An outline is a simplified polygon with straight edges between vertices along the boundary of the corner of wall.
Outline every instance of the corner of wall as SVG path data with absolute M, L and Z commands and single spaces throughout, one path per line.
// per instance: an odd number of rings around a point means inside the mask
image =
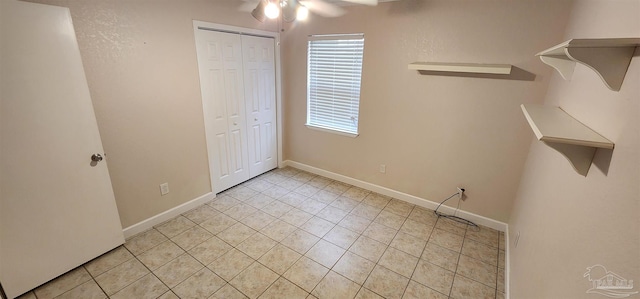
M 640 279 L 640 219 L 637 214 L 640 209 L 639 195 L 640 167 L 640 83 L 640 50 L 637 48 L 619 92 L 609 90 L 592 70 L 581 64 L 576 64 L 572 79 L 566 81 L 554 73 L 545 98 L 545 104 L 559 107 L 616 144 L 613 150 L 597 150 L 591 167 L 586 177 L 578 175 L 561 155 L 539 141 L 532 143 L 509 222 L 509 237 L 512 241 L 516 233 L 520 233 L 518 247 L 508 243 L 509 295 L 513 298 L 586 298 L 592 286 L 591 278 L 584 275 L 592 265 L 602 264 L 608 270 L 628 279 Z M 565 38 L 597 38 L 640 37 L 639 1 L 631 0 L 614 2 L 599 0 L 575 0 L 568 21 Z

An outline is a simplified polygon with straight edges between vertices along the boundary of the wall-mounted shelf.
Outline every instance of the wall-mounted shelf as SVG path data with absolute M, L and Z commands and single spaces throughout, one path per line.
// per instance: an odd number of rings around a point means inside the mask
M 594 155 L 597 148 L 613 149 L 615 144 L 575 119 L 558 107 L 550 107 L 538 105 L 524 104 L 521 107 L 528 122 L 538 139 L 559 152 L 567 158 L 575 170 L 581 175 L 586 176 L 590 167 Z
M 573 74 L 576 62 L 583 64 L 595 71 L 600 77 L 608 88 L 615 91 L 619 91 L 636 47 L 640 44 L 640 38 L 614 38 L 612 39 L 572 39 L 536 54 L 544 63 L 549 65 L 556 69 L 565 80 L 570 80 Z
M 488 64 L 466 63 L 447 63 L 425 62 L 413 62 L 408 65 L 408 70 L 429 71 L 445 72 L 468 73 L 495 74 L 507 75 L 511 73 L 512 64 Z
M 537 137 L 541 141 L 554 142 L 593 147 L 599 148 L 614 149 L 614 144 L 591 129 L 575 119 L 558 107 L 550 107 L 539 105 L 522 104 L 521 107 L 528 121 Z

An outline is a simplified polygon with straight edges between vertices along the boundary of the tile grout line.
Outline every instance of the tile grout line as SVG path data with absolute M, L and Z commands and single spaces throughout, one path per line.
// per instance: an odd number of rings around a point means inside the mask
M 362 289 L 366 289 L 365 287 L 365 284 L 373 271 L 378 264 L 378 262 L 384 253 L 384 251 L 382 254 L 375 263 L 373 267 L 369 273 L 368 273 L 366 278 L 363 281 L 359 290 L 358 289 L 358 294 Z M 363 231 L 363 233 L 359 233 L 358 237 L 349 247 L 345 252 L 345 253 L 351 249 L 357 240 L 362 236 L 363 236 L 364 231 L 366 231 L 373 221 L 371 221 L 371 222 Z M 390 199 L 381 210 L 380 212 L 381 212 L 388 206 L 391 201 Z M 351 253 L 364 259 L 368 261 L 369 261 L 368 259 L 357 254 L 358 253 L 351 252 Z M 374 291 L 368 289 L 366 290 L 368 290 L 376 294 L 382 296 Z M 389 246 L 388 244 L 386 249 L 385 247 L 385 253 Z M 352 281 L 351 279 L 348 280 Z M 344 228 L 347 229 L 349 228 Z M 397 231 L 396 234 L 397 236 Z M 375 241 L 377 241 L 376 239 Z M 355 283 L 357 283 L 356 281 Z M 382 297 L 384 297 L 383 295 Z M 364 202 L 364 199 L 363 200 Z M 349 213 L 350 215 L 350 212 Z M 406 219 L 405 220 L 406 222 Z M 404 225 L 404 222 L 403 223 Z M 394 237 L 395 239 L 395 236 Z M 357 296 L 357 293 L 356 294 Z
M 489 245 L 486 245 L 494 249 L 497 249 L 498 254 L 498 258 L 496 262 L 496 274 L 495 272 L 496 280 L 496 284 L 494 297 L 497 297 L 498 290 L 497 287 L 498 282 L 499 260 L 499 255 L 500 249 Z M 462 274 L 459 274 L 461 276 L 472 281 L 480 284 L 487 287 L 492 288 L 486 284 L 475 279 L 470 277 L 468 277 Z M 481 260 L 467 255 L 462 253 L 462 250 L 459 255 L 459 259 L 463 255 L 468 258 L 478 261 L 485 264 L 490 264 Z M 467 239 L 466 231 L 465 234 L 463 241 L 463 245 L 464 247 L 464 243 Z M 458 269 L 459 264 L 459 260 L 458 263 L 456 266 L 456 270 L 455 274 L 458 275 L 457 269 Z M 469 238 L 469 240 L 484 244 L 484 243 L 473 240 L 475 239 Z
M 330 270 L 331 271 L 344 255 L 348 252 L 349 252 L 357 256 L 359 256 L 359 255 L 353 252 L 349 251 L 353 246 L 358 239 L 362 236 L 362 233 L 353 232 L 358 234 L 358 236 L 349 246 L 345 251 L 343 254 L 336 262 Z M 370 274 L 373 270 L 374 269 L 372 269 L 364 280 L 362 284 L 360 285 L 359 283 L 355 282 L 351 279 L 347 278 L 348 280 L 357 284 L 361 286 L 360 287 L 356 293 L 356 296 L 364 287 L 365 289 L 364 285 Z M 374 221 L 370 221 L 372 222 L 362 231 L 364 232 L 370 225 Z M 352 208 L 351 212 L 350 210 L 347 215 L 343 217 L 343 218 L 351 214 Z M 339 226 L 339 223 L 343 220 L 341 219 L 335 226 Z M 350 231 L 352 231 L 351 230 L 345 227 L 340 226 L 341 227 Z M 339 275 L 344 276 L 337 272 L 335 272 Z M 368 260 L 366 258 L 362 257 L 360 257 L 366 260 Z M 385 203 L 385 208 L 388 204 L 388 201 L 386 205 Z M 381 210 L 381 212 L 384 208 L 384 206 Z M 336 199 L 334 201 L 338 199 L 336 197 Z M 375 269 L 375 264 L 374 267 Z
M 332 271 L 338 275 L 342 276 L 343 277 L 349 281 L 359 285 L 357 282 L 355 282 L 339 273 L 335 271 L 333 271 L 333 269 L 337 264 L 346 254 L 353 245 L 355 242 L 355 241 L 348 247 L 350 248 L 345 249 L 343 253 L 342 254 L 329 269 L 329 270 L 318 283 L 310 293 L 312 295 L 315 297 L 316 296 L 312 294 L 313 290 L 315 290 L 322 280 Z M 363 283 L 358 290 L 354 296 L 354 298 L 363 287 L 364 289 L 364 281 Z M 343 248 L 327 240 L 325 240 L 325 241 L 338 247 L 342 249 L 344 249 Z M 351 214 L 351 213 L 355 207 L 349 211 L 347 215 L 347 216 Z M 339 222 L 335 224 L 334 227 L 339 226 L 338 224 Z M 339 195 L 338 194 L 338 199 L 343 193 L 344 195 L 344 192 Z M 366 227 L 368 228 L 373 221 L 371 221 L 371 223 Z M 359 234 L 358 238 L 363 235 L 361 234 Z M 362 201 L 364 201 L 364 197 L 361 202 L 359 203 L 363 203 Z M 368 193 L 365 197 L 365 199 L 367 195 L 368 197 Z M 346 228 L 344 228 L 348 230 L 350 229 Z M 337 198 L 333 200 L 337 200 Z M 380 212 L 378 212 L 377 216 Z M 329 206 L 329 204 L 326 205 Z M 323 240 L 322 237 L 321 240 Z M 366 278 L 365 281 L 366 283 Z M 355 254 L 354 252 L 353 254 Z M 344 217 L 343 218 L 344 220 Z M 366 228 L 365 229 L 366 231 Z
M 278 274 L 278 278 L 271 283 L 260 295 L 264 294 L 279 278 L 282 278 L 288 281 L 294 285 L 295 285 L 309 294 L 311 294 L 312 293 L 308 292 L 300 286 L 299 286 L 293 282 L 292 282 L 285 277 L 283 275 L 296 263 L 303 257 L 306 252 L 302 254 L 301 253 L 300 257 L 287 268 L 282 275 L 278 273 L 275 272 L 266 265 L 263 264 L 258 260 L 267 253 L 265 253 L 261 255 L 258 259 L 254 259 L 254 261 L 252 264 L 257 262 L 259 264 L 265 267 L 271 271 L 277 274 Z M 281 243 L 281 241 L 277 241 L 276 245 L 270 249 L 270 250 L 274 248 L 275 246 L 280 245 L 292 250 L 297 253 L 300 254 L 300 253 L 296 251 L 296 250 L 289 247 L 284 244 Z M 296 230 L 287 235 L 283 240 L 287 238 L 293 234 L 296 231 L 302 229 L 299 227 L 294 225 L 295 228 L 296 226 Z M 246 270 L 246 268 L 241 271 L 241 272 L 237 274 L 232 278 L 230 279 L 232 280 L 245 270 Z M 283 221 L 279 218 L 276 218 L 276 220 L 272 221 L 270 224 L 275 221 L 278 220 Z M 238 249 L 236 248 L 238 247 L 233 246 L 232 245 L 233 248 L 239 250 L 241 253 L 242 251 Z M 289 190 L 288 194 L 293 192 L 295 191 Z M 267 196 L 269 196 L 261 192 L 257 193 L 259 194 L 263 194 Z M 313 247 L 321 238 L 319 238 L 319 240 L 311 246 Z M 292 225 L 293 224 L 287 223 L 285 220 L 284 222 L 290 225 Z M 260 233 L 259 229 L 258 231 L 257 229 L 256 233 Z M 243 293 L 245 296 L 250 297 L 248 295 Z M 237 220 L 237 222 L 241 222 L 242 219 L 241 220 Z M 250 216 L 251 215 L 248 216 L 243 218 L 244 219 Z M 263 228 L 269 225 L 269 224 L 268 224 L 263 227 Z M 230 284 L 230 281 L 227 281 L 228 284 Z M 258 211 L 263 211 L 260 209 L 258 209 Z M 284 214 L 280 216 L 280 217 L 284 216 Z M 238 291 L 242 293 L 243 292 L 239 290 Z M 279 200 L 274 198 L 274 200 Z M 232 284 L 231 286 L 235 288 Z M 250 188 L 251 189 L 252 188 L 248 187 L 246 188 Z M 295 208 L 297 207 L 293 207 L 291 208 Z M 238 200 L 237 198 L 234 199 Z M 232 198 L 234 197 L 232 196 L 231 196 Z M 300 193 L 295 193 L 298 194 Z M 282 196 L 285 196 L 286 194 L 285 195 Z
M 187 256 L 192 259 L 195 259 L 201 267 L 196 271 L 184 279 L 177 283 L 175 287 L 180 285 L 204 269 L 210 271 L 225 282 L 223 286 L 215 290 L 210 296 L 215 295 L 219 290 L 228 285 L 233 289 L 245 295 L 242 291 L 233 286 L 230 282 L 256 262 L 261 266 L 276 274 L 276 279 L 267 285 L 258 296 L 262 295 L 268 290 L 281 278 L 304 291 L 309 297 L 314 292 L 331 271 L 343 278 L 359 287 L 355 293 L 357 295 L 365 289 L 376 294 L 376 292 L 366 288 L 365 285 L 370 278 L 375 268 L 379 266 L 399 275 L 404 279 L 406 276 L 388 268 L 379 263 L 385 255 L 390 252 L 390 248 L 413 257 L 413 255 L 391 245 L 397 237 L 408 220 L 416 221 L 421 225 L 432 225 L 431 230 L 427 236 L 419 238 L 421 242 L 425 242 L 408 279 L 408 284 L 403 287 L 402 295 L 405 295 L 420 262 L 440 220 L 439 216 L 433 224 L 428 224 L 411 219 L 412 213 L 421 207 L 390 197 L 383 196 L 388 199 L 384 205 L 380 208 L 365 202 L 368 196 L 376 193 L 368 190 L 320 176 L 297 170 L 285 172 L 286 171 L 276 172 L 280 169 L 276 169 L 237 185 L 222 192 L 217 195 L 222 195 L 227 196 L 234 201 L 231 206 L 223 211 L 216 208 L 211 205 L 217 200 L 216 198 L 153 227 L 145 232 L 154 230 L 166 239 L 151 247 L 144 250 L 139 255 L 144 254 L 158 247 L 169 240 L 183 252 L 176 257 L 162 264 L 157 270 L 183 256 Z M 262 230 L 277 221 L 281 221 L 295 228 L 280 241 L 275 240 L 275 245 L 263 252 L 255 259 L 250 256 L 252 262 L 246 267 L 232 277 L 228 281 L 221 277 L 193 255 L 190 250 L 204 243 L 209 241 L 215 237 L 231 248 L 214 259 L 213 263 L 232 250 L 236 250 L 246 255 L 246 253 L 237 248 L 258 233 L 271 239 L 271 237 L 265 235 Z M 334 271 L 335 266 L 343 259 L 348 252 L 367 261 L 370 260 L 350 251 L 357 241 L 363 237 L 384 244 L 384 249 L 373 264 L 373 268 L 366 276 L 361 284 L 352 280 L 340 273 Z M 283 275 L 302 259 L 302 256 L 320 265 L 328 270 L 309 291 L 296 284 Z M 277 246 L 282 246 L 300 255 L 280 274 L 259 260 Z M 320 239 L 344 251 L 335 261 L 329 268 L 307 255 L 314 246 L 319 245 Z M 312 244 L 302 253 L 282 243 L 282 241 L 288 238 L 299 230 L 318 239 Z M 254 232 L 234 246 L 217 236 L 239 223 L 248 227 Z M 183 234 L 188 231 L 196 228 L 204 230 L 211 235 L 201 240 L 197 239 L 198 243 L 187 250 L 182 246 L 178 245 L 173 239 Z M 356 235 L 355 240 L 345 248 L 324 238 L 337 227 L 346 230 Z M 218 233 L 214 233 L 204 228 L 201 224 L 208 220 L 213 218 L 219 215 L 225 216 L 233 219 L 234 223 L 226 227 Z M 162 232 L 156 228 L 180 217 L 184 218 L 193 225 L 181 231 L 171 238 L 167 234 L 172 229 Z M 457 275 L 465 276 L 459 273 L 460 267 L 459 263 L 462 255 L 475 260 L 474 258 L 462 253 L 462 249 L 468 241 L 467 238 L 485 246 L 484 242 L 476 241 L 469 236 L 469 226 L 465 224 L 465 230 L 463 236 L 460 252 L 457 252 L 455 270 L 453 271 L 453 280 L 449 290 L 449 298 L 453 289 L 453 283 Z M 137 262 L 142 264 L 148 272 L 141 277 L 121 288 L 114 295 L 118 294 L 128 287 L 138 282 L 149 274 L 151 274 L 163 284 L 168 290 L 161 295 L 174 291 L 166 283 L 158 278 L 155 273 L 134 254 L 126 246 L 126 242 L 122 246 Z M 378 241 L 384 234 L 367 233 L 376 237 L 375 239 L 363 234 L 373 227 L 373 222 L 377 225 L 396 230 L 388 243 Z M 270 216 L 274 219 L 259 229 L 247 225 L 243 221 L 255 214 L 261 212 Z M 318 231 L 321 236 L 303 229 L 303 225 L 316 218 L 331 224 L 331 228 L 322 234 L 323 230 Z M 282 217 L 294 209 L 303 212 L 312 216 L 298 225 L 282 220 Z M 349 228 L 341 225 L 347 216 L 359 217 L 368 221 L 360 232 L 356 232 Z M 403 217 L 402 222 L 397 230 L 395 225 L 392 227 L 377 221 L 384 210 L 394 215 Z M 292 207 L 287 212 L 277 217 L 263 210 L 266 206 L 276 202 Z M 337 222 L 318 216 L 319 213 L 328 207 L 332 207 L 344 212 L 345 216 L 341 217 Z M 386 210 L 394 200 L 408 204 L 411 208 L 408 212 L 407 216 L 400 215 L 390 210 Z M 496 283 L 492 286 L 497 297 L 499 293 L 498 287 L 499 283 L 498 279 L 500 268 L 500 235 L 498 234 L 497 260 L 495 268 Z M 244 215 L 242 211 L 234 217 L 227 214 L 229 210 L 238 205 L 246 205 L 254 210 L 243 217 L 237 215 Z M 187 216 L 191 212 L 205 205 L 212 209 L 216 212 L 215 215 L 196 214 L 191 217 Z M 346 209 L 330 205 L 342 197 L 350 200 L 349 205 L 353 202 L 358 202 L 352 207 Z M 106 294 L 105 290 L 98 283 L 95 277 L 86 268 L 86 263 L 81 266 L 89 275 L 91 279 L 81 283 L 64 293 L 59 295 L 60 296 L 74 289 L 87 282 L 92 281 L 97 284 L 101 291 Z M 250 205 L 249 201 L 259 195 L 267 197 L 274 200 L 259 208 L 253 205 L 254 204 L 260 205 L 259 201 Z M 327 202 L 312 198 L 321 191 L 329 192 L 336 197 Z M 300 197 L 295 206 L 280 200 L 284 197 L 292 193 Z M 278 198 L 272 197 L 264 193 L 276 187 L 287 192 Z M 357 192 L 352 193 L 348 196 L 343 195 L 352 188 L 357 188 L 366 191 L 363 197 L 358 200 L 350 196 L 361 194 Z M 317 202 L 324 204 L 323 208 L 317 211 L 313 208 L 305 206 L 303 208 L 303 203 L 314 204 Z M 131 260 L 131 258 L 112 267 L 101 273 L 101 275 Z M 375 208 L 376 212 L 374 216 L 369 217 L 372 213 L 367 212 L 369 208 Z M 310 184 L 319 178 L 323 179 L 317 181 L 320 187 Z M 474 279 L 467 278 L 486 287 L 487 285 Z M 250 187 L 251 182 L 257 182 L 252 185 L 258 189 Z M 433 290 L 429 287 L 417 282 L 418 284 Z M 202 221 L 196 222 L 197 219 L 206 219 Z M 338 183 L 334 187 L 330 188 L 334 183 Z M 34 291 L 32 290 L 33 295 L 38 298 Z M 488 264 L 482 260 L 477 260 L 483 263 Z M 423 262 L 431 263 L 427 259 Z M 192 220 L 193 217 L 202 217 Z M 449 230 L 442 230 L 446 232 L 451 233 Z M 262 181 L 266 184 L 259 185 Z M 306 188 L 303 193 L 302 187 Z M 417 238 L 411 234 L 407 235 Z M 441 268 L 439 265 L 432 264 Z M 308 187 L 314 187 L 310 190 Z M 130 240 L 136 237 L 132 236 Z M 107 295 L 109 299 L 112 296 Z M 311 200 L 316 202 L 309 202 Z
M 136 280 L 130 284 L 115 292 L 114 294 L 110 295 L 104 289 L 98 282 L 96 279 L 98 276 L 102 275 L 115 268 L 133 259 L 137 259 L 137 257 L 127 248 L 123 244 L 119 246 L 121 246 L 128 252 L 131 254 L 132 258 L 126 260 L 119 264 L 114 266 L 107 270 L 101 273 L 95 277 L 86 269 L 86 263 L 82 265 L 82 266 L 92 278 L 93 280 L 98 286 L 108 299 L 109 298 L 114 295 L 121 291 L 121 290 L 134 283 L 139 280 Z M 108 252 L 109 253 L 116 249 L 115 248 Z M 142 265 L 146 267 L 144 264 Z
M 211 271 L 208 267 L 208 266 L 203 264 L 200 260 L 195 257 L 186 250 L 179 245 L 165 234 L 160 231 L 157 231 L 161 234 L 167 238 L 168 239 L 155 246 L 146 250 L 146 251 L 140 254 L 140 255 L 151 250 L 168 241 L 172 242 L 174 244 L 179 248 L 184 251 L 183 253 L 172 259 L 163 264 L 156 269 L 157 270 L 184 255 L 188 255 L 195 260 L 201 265 L 204 267 L 200 269 L 194 273 L 190 275 L 176 285 L 176 287 L 180 285 L 182 283 L 195 275 L 200 271 L 205 268 Z M 192 228 L 197 226 L 212 234 L 212 236 L 204 241 L 195 246 L 197 246 L 211 239 L 217 235 L 212 233 L 204 228 L 205 227 L 200 226 L 200 224 L 193 221 L 187 217 L 183 215 L 184 213 L 176 217 L 182 216 L 189 220 L 190 221 L 196 225 L 190 227 L 174 236 L 174 238 Z M 153 275 L 162 283 L 168 288 L 168 291 L 164 293 L 166 293 L 170 291 L 174 293 L 173 288 L 169 287 L 165 282 L 158 278 L 156 274 L 141 261 L 139 260 L 137 256 L 133 256 L 144 265 L 150 272 Z M 236 249 L 236 247 L 229 244 L 225 241 L 221 239 L 220 238 L 221 241 L 230 246 L 234 249 Z M 219 277 L 228 284 L 229 282 L 225 280 L 217 274 L 216 273 L 212 271 L 215 275 Z M 214 208 L 213 209 L 215 210 L 221 213 L 223 212 L 218 210 Z M 163 222 L 163 224 L 169 221 L 172 221 L 170 220 Z M 153 230 L 154 229 L 158 230 L 154 226 Z
M 463 237 L 463 241 L 460 248 L 460 252 L 458 254 L 458 259 L 456 265 L 456 270 L 454 271 L 454 275 L 449 293 L 450 297 L 453 290 L 453 286 L 454 286 L 456 279 L 457 274 L 458 276 L 458 272 L 461 256 L 463 255 L 462 252 L 462 248 L 463 248 L 465 243 L 467 230 L 465 228 L 465 234 Z M 460 274 L 460 275 L 464 277 L 464 276 Z M 440 217 L 437 218 L 440 219 Z M 468 224 L 467 227 L 468 229 Z
M 426 247 L 426 244 L 428 244 L 428 239 L 429 241 L 431 234 L 429 237 L 427 237 L 427 241 L 425 244 L 425 248 L 423 248 L 422 252 L 423 254 Z M 352 213 L 355 207 L 350 210 L 349 209 L 348 215 L 354 215 L 354 216 L 356 215 Z M 366 232 L 366 229 L 371 226 L 371 223 L 375 222 L 375 217 L 367 226 L 365 229 Z M 385 252 L 388 251 L 388 248 L 391 247 L 389 243 L 389 245 L 385 244 L 386 245 Z M 405 223 L 407 219 L 409 219 L 410 214 L 409 216 L 403 218 L 405 218 L 403 224 Z M 383 207 L 378 213 L 376 216 L 378 216 L 384 209 Z M 463 238 L 463 245 L 464 243 L 464 238 L 466 238 L 466 226 L 465 228 L 465 235 Z M 350 250 L 349 249 L 353 246 L 353 242 L 345 252 Z M 458 260 L 457 262 L 459 262 L 459 259 L 461 254 L 462 253 L 458 252 Z M 457 274 L 457 263 L 456 264 L 456 271 L 454 271 L 454 275 Z M 339 221 L 338 224 L 335 224 L 334 223 L 334 227 L 338 226 L 340 225 L 337 225 L 342 221 Z M 398 230 L 394 236 L 394 238 L 395 238 L 400 230 Z M 431 235 L 432 233 L 433 233 L 433 229 L 435 229 L 435 224 L 434 227 L 432 228 Z M 361 232 L 359 235 L 358 233 L 358 237 L 360 237 L 362 236 Z M 359 203 L 363 203 L 363 202 L 364 199 L 359 202 Z M 344 256 L 344 252 L 343 254 L 338 260 Z M 390 201 L 384 206 L 386 207 Z M 317 213 L 312 215 L 315 217 Z M 413 210 L 415 209 L 415 205 L 412 209 Z M 328 206 L 331 204 L 329 203 L 326 205 Z M 361 288 L 359 289 L 361 289 L 365 286 L 361 286 Z M 321 190 L 325 190 L 323 187 Z M 378 265 L 377 261 L 375 265 Z M 324 236 L 320 238 L 321 240 Z M 331 270 L 334 268 L 332 267 L 330 270 Z M 341 195 L 343 194 L 339 194 L 339 196 Z M 414 267 L 414 271 L 415 273 L 415 269 Z M 300 229 L 299 226 L 298 229 Z M 325 187 L 327 186 L 326 184 Z M 421 258 L 420 256 L 419 259 Z M 366 283 L 366 278 L 365 281 Z M 311 198 L 310 196 L 309 198 Z M 335 199 L 334 200 L 335 202 Z M 317 245 L 317 242 L 316 243 Z M 306 255 L 306 252 L 305 253 Z M 384 256 L 384 253 L 383 254 Z M 422 254 L 421 255 L 422 257 Z M 335 267 L 335 264 L 334 265 Z M 395 271 L 394 272 L 395 274 Z M 369 274 L 370 276 L 370 273 Z M 412 274 L 413 276 L 413 273 Z M 367 278 L 368 280 L 368 277 Z
M 323 240 L 322 237 L 317 241 L 304 253 L 295 261 L 297 262 L 292 263 L 287 270 L 284 271 L 283 275 L 280 275 L 284 278 L 288 280 L 289 281 L 286 277 L 284 277 L 284 273 L 285 273 L 296 263 L 304 257 L 305 257 L 317 263 L 317 262 L 310 258 L 305 256 L 306 253 L 321 240 Z M 313 296 L 315 297 L 312 293 L 320 282 L 325 278 L 335 265 L 335 262 L 334 265 L 330 268 L 328 268 L 329 270 L 328 272 L 324 274 L 322 278 L 314 286 L 311 291 L 307 292 L 308 294 Z M 306 291 L 303 287 L 298 285 L 291 281 L 290 282 L 302 289 L 306 292 Z M 343 257 L 346 252 L 346 249 L 344 253 L 342 255 L 336 262 L 341 258 Z M 337 222 L 333 227 L 338 226 Z M 345 193 L 343 192 L 342 192 L 338 197 Z M 324 240 L 332 244 L 338 246 L 326 240 Z M 283 244 L 282 245 L 284 246 L 288 248 L 289 248 L 289 247 Z M 323 267 L 325 266 L 319 263 L 317 264 L 319 264 Z M 290 248 L 291 249 L 295 251 L 295 249 Z M 326 205 L 329 206 L 329 204 Z M 323 190 L 325 189 L 320 189 Z M 296 208 L 298 207 L 293 207 Z M 324 267 L 326 268 L 328 267 Z M 335 199 L 334 200 L 335 202 Z
M 312 293 L 316 289 L 319 284 L 329 273 L 329 272 L 333 271 L 333 268 L 338 262 L 346 253 L 351 246 L 353 246 L 353 242 L 342 254 L 330 268 L 325 267 L 326 268 L 328 269 L 327 273 L 323 276 L 310 292 L 308 292 L 308 294 L 315 297 Z M 305 257 L 315 262 L 317 262 L 310 258 L 306 256 L 305 256 L 307 252 L 321 240 L 323 240 L 340 248 L 343 249 L 343 248 L 327 240 L 323 239 L 323 238 L 328 232 L 321 237 L 319 239 L 314 245 L 297 259 L 285 272 L 289 269 L 303 257 Z M 346 192 L 345 190 L 343 193 L 337 194 L 338 196 L 337 198 L 332 201 L 332 202 L 336 200 Z M 331 222 L 333 225 L 332 229 L 339 225 L 340 220 L 338 223 L 334 224 Z M 349 211 L 344 211 L 348 213 L 347 215 L 350 215 L 353 210 L 353 208 Z M 304 290 L 301 286 L 299 286 L 293 282 L 290 281 L 290 282 Z M 281 277 L 283 278 L 288 280 L 286 281 L 289 281 L 286 277 L 282 276 Z M 336 274 L 337 274 L 343 277 L 341 274 L 336 272 Z M 352 280 L 345 277 L 348 280 L 352 282 L 353 282 Z M 327 203 L 326 206 L 330 206 L 330 203 Z M 282 244 L 282 246 L 284 246 L 288 248 L 286 245 Z M 360 288 L 358 291 L 363 287 L 364 286 L 360 286 Z M 312 215 L 314 216 L 315 217 L 317 213 Z M 324 267 L 324 266 L 325 265 L 320 264 L 320 265 Z M 323 189 L 325 188 L 321 189 L 319 190 L 325 190 Z M 346 228 L 344 228 L 348 230 L 350 229 Z M 307 198 L 311 198 L 312 199 L 313 198 L 309 197 Z M 370 222 L 373 223 L 373 221 Z M 361 234 L 358 235 L 361 236 Z M 358 283 L 354 282 L 355 283 L 357 284 Z M 296 191 L 291 191 L 294 192 Z M 296 208 L 298 207 L 293 207 Z
M 201 261 L 192 255 L 186 250 L 185 253 L 192 257 L 195 260 L 203 266 L 202 268 L 191 275 L 176 285 L 176 287 L 188 279 L 194 276 L 200 271 L 205 268 L 212 272 L 216 276 L 221 278 L 225 283 L 225 285 L 228 284 L 235 289 L 246 296 L 249 297 L 230 283 L 232 280 L 249 267 L 252 263 L 258 262 L 256 258 L 255 260 L 251 257 L 250 257 L 253 261 L 249 266 L 238 273 L 231 278 L 227 282 L 227 280 L 220 276 L 212 270 L 208 268 L 208 265 L 204 265 Z M 231 218 L 237 222 L 231 225 L 220 232 L 216 234 L 214 234 L 203 227 L 197 223 L 195 224 L 213 235 L 211 237 L 195 246 L 196 247 L 201 244 L 215 237 L 219 239 L 225 244 L 231 246 L 231 248 L 239 251 L 246 255 L 247 254 L 243 252 L 235 246 L 226 242 L 224 239 L 217 237 L 217 235 L 229 229 L 236 224 L 240 223 L 246 226 L 246 225 L 240 221 L 250 216 L 250 215 L 246 216 L 239 220 L 236 219 L 227 214 L 212 207 L 215 210 Z M 257 231 L 247 238 L 241 241 L 238 245 L 242 244 L 246 240 L 257 233 L 260 232 L 251 228 L 252 230 Z M 242 201 L 230 195 L 227 196 L 231 196 L 230 197 L 243 203 L 247 200 Z M 211 294 L 209 295 L 211 296 L 220 289 L 225 286 L 222 286 Z M 223 256 L 223 254 L 216 258 L 216 260 Z M 184 249 L 177 244 L 175 244 L 179 247 L 184 250 Z M 174 291 L 171 287 L 169 291 Z M 171 238 L 170 241 L 174 241 Z M 253 197 L 252 195 L 249 199 Z
M 105 295 L 108 298 L 110 298 L 106 291 L 105 291 L 101 285 L 97 282 L 96 277 L 107 272 L 108 271 L 128 261 L 128 260 L 125 261 L 103 272 L 98 275 L 94 276 L 91 272 L 86 269 L 86 264 L 90 263 L 88 262 L 86 263 L 82 265 L 82 266 L 96 284 Z M 126 251 L 130 253 L 132 257 L 136 257 L 123 245 L 121 245 Z M 111 253 L 112 252 L 118 248 L 116 247 L 105 254 Z M 98 259 L 99 257 L 96 258 L 91 261 Z M 35 291 L 34 294 L 35 296 Z
M 134 258 L 148 270 L 149 272 L 133 282 L 119 290 L 112 295 L 107 295 L 109 299 L 110 298 L 123 290 L 130 285 L 131 285 L 140 280 L 149 274 L 153 275 L 159 281 L 164 285 L 167 287 L 168 291 L 171 291 L 171 289 L 165 282 L 158 278 L 152 270 L 140 260 L 137 256 L 132 253 L 133 257 Z M 158 246 L 165 242 L 163 242 L 153 247 L 144 252 L 146 252 Z M 176 259 L 177 259 L 177 257 L 166 263 L 164 264 L 167 264 L 172 261 Z M 168 241 L 172 241 L 169 238 Z
M 411 283 L 411 276 L 412 278 L 420 259 L 418 256 L 418 260 L 415 265 L 408 280 L 407 287 L 406 285 L 404 290 L 403 291 L 402 296 L 403 298 L 405 294 L 409 284 Z M 416 207 L 414 204 L 414 206 L 409 213 L 405 218 L 401 227 L 404 225 L 409 218 L 408 218 Z M 384 253 L 386 253 L 391 246 L 390 244 L 393 242 L 393 239 L 395 239 L 397 235 L 400 231 L 400 229 L 399 228 L 389 245 L 381 257 L 384 256 Z M 390 269 L 388 269 L 391 271 L 396 272 Z M 423 247 L 422 251 L 423 253 L 424 249 Z M 426 248 L 426 244 L 425 242 L 425 246 Z
M 418 265 L 419 264 L 423 254 L 426 249 L 426 247 L 428 244 L 432 234 L 435 229 L 435 225 L 437 224 L 437 220 L 440 218 L 438 217 L 432 227 L 428 237 L 426 237 L 426 241 L 424 246 L 421 252 L 417 262 L 411 274 L 411 276 L 409 279 L 409 283 L 411 283 L 413 275 L 414 275 Z M 408 284 L 404 291 L 403 294 L 403 297 L 408 287 Z M 409 219 L 408 216 L 405 220 L 405 222 Z M 421 283 L 417 282 L 415 283 L 419 283 L 419 284 Z M 429 287 L 425 285 L 425 287 Z M 430 289 L 432 289 L 431 287 Z M 449 297 L 448 295 L 447 297 Z M 414 208 L 415 210 L 415 207 Z M 413 213 L 413 210 L 412 211 Z M 404 223 L 403 224 L 404 226 Z

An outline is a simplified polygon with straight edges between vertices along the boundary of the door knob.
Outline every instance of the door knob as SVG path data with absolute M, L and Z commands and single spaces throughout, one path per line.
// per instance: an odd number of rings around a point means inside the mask
M 237 122 L 234 122 L 233 125 L 237 125 Z
M 103 157 L 99 154 L 94 154 L 91 156 L 91 160 L 95 162 L 99 162 L 103 160 Z
M 258 121 L 258 119 L 256 118 L 254 118 L 254 121 Z

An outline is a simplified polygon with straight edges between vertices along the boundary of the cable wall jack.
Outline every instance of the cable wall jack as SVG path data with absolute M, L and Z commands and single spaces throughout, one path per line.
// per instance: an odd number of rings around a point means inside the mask
M 478 225 L 471 221 L 454 215 L 449 215 L 438 212 L 438 209 L 448 200 L 456 196 L 460 199 L 462 199 L 464 194 L 465 190 L 464 188 L 457 187 L 457 191 L 458 191 L 442 201 L 437 207 L 434 211 L 435 212 L 433 213 L 439 217 L 447 218 L 457 222 L 469 225 L 476 227 L 478 227 Z

